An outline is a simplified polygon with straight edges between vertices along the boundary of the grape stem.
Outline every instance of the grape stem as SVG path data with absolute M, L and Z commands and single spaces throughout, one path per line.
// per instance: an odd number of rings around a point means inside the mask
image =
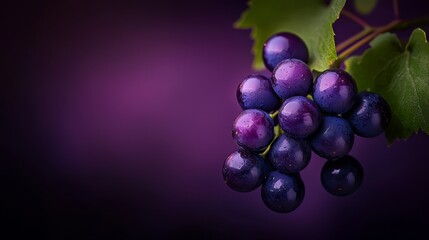
M 361 47 L 368 43 L 376 37 L 381 34 L 389 31 L 402 29 L 407 28 L 413 25 L 420 24 L 429 24 L 429 16 L 424 18 L 415 19 L 409 20 L 402 20 L 396 19 L 389 23 L 383 26 L 375 27 L 370 26 L 357 34 L 351 37 L 342 43 L 337 46 L 337 52 L 342 50 L 342 49 L 346 48 L 342 53 L 338 55 L 337 59 L 331 64 L 331 68 L 338 68 L 343 60 Z
M 269 145 L 268 146 L 263 153 L 259 154 L 263 157 L 265 157 L 268 153 L 270 149 L 272 144 L 277 138 L 279 136 L 283 133 L 279 125 L 276 125 L 274 128 L 274 134 L 275 134 L 273 139 Z M 275 112 L 278 113 L 278 111 Z
M 275 113 L 270 114 L 270 117 L 274 119 L 278 114 L 278 110 L 274 112 Z

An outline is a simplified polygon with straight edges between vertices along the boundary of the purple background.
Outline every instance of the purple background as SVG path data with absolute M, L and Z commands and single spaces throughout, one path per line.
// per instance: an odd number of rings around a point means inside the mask
M 324 191 L 319 179 L 323 160 L 315 156 L 302 174 L 306 187 L 306 195 L 301 207 L 289 214 L 274 213 L 263 205 L 259 190 L 249 193 L 234 192 L 224 184 L 221 173 L 223 161 L 236 147 L 231 137 L 231 124 L 240 110 L 235 98 L 235 90 L 241 79 L 252 73 L 249 31 L 232 29 L 232 25 L 246 7 L 246 1 L 184 1 L 157 1 L 149 3 L 128 0 L 124 1 L 49 1 L 2 3 L 2 79 L 0 87 L 1 208 L 0 217 L 7 223 L 1 225 L 0 238 L 63 239 L 131 239 L 154 238 L 223 239 L 240 238 L 357 239 L 372 236 L 387 238 L 398 237 L 416 238 L 419 233 L 427 236 L 429 205 L 429 151 L 429 137 L 422 134 L 415 135 L 406 142 L 398 142 L 388 149 L 383 136 L 373 139 L 358 138 L 351 153 L 362 163 L 365 173 L 363 185 L 354 195 L 342 198 L 332 196 Z M 370 22 L 387 23 L 392 17 L 390 1 L 381 1 L 375 14 L 370 15 Z M 416 2 L 400 3 L 404 18 L 428 14 L 428 7 Z M 338 42 L 360 29 L 355 24 L 343 18 L 336 26 Z

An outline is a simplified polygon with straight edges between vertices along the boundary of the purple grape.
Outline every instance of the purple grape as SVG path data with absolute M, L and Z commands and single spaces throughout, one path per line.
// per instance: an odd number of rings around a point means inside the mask
M 276 94 L 272 88 L 270 80 L 262 75 L 255 74 L 249 76 L 243 80 L 237 89 L 237 99 L 242 109 L 259 109 L 268 112 L 275 110 L 279 107 L 281 101 Z
M 375 93 L 365 92 L 359 93 L 357 102 L 351 110 L 345 114 L 345 117 L 349 122 L 355 133 L 356 134 L 363 137 L 375 137 L 379 135 L 384 132 L 388 125 L 390 121 L 391 117 L 391 113 L 389 105 L 381 96 Z
M 267 174 L 272 170 L 267 162 L 259 155 L 255 153 L 250 152 L 243 149 L 239 149 L 228 156 L 228 157 L 224 163 L 223 170 L 223 176 L 226 184 L 232 189 L 241 192 L 247 192 L 251 191 L 260 186 L 264 179 Z
M 266 178 L 265 182 L 261 188 L 261 193 L 262 199 L 265 205 L 272 210 L 276 212 L 283 213 L 287 213 L 292 211 L 299 207 L 303 200 L 304 199 L 305 191 L 304 183 L 298 174 L 291 174 L 291 175 L 279 172 L 280 171 L 272 171 Z
M 306 63 L 308 63 L 309 56 L 307 47 L 302 39 L 296 35 L 288 32 L 281 32 L 270 37 L 265 43 L 263 49 L 263 60 L 265 65 L 267 69 L 271 71 L 275 68 L 277 64 L 284 60 L 291 58 L 299 59 Z
M 356 100 L 357 96 L 357 87 L 355 82 L 352 77 L 348 73 L 343 70 L 339 69 L 330 69 L 323 72 L 316 80 L 314 84 L 313 95 L 314 100 L 322 111 L 329 113 L 340 114 L 344 113 L 350 109 L 354 104 Z
M 299 139 L 295 139 L 287 135 L 283 134 L 276 139 L 272 144 L 269 151 L 268 158 L 276 169 L 286 173 L 296 173 L 304 169 L 308 164 L 311 158 L 311 148 L 309 143 L 307 140 Z
M 315 103 L 311 100 L 305 97 L 301 96 L 297 96 L 286 99 L 279 110 L 278 116 L 278 120 L 281 128 L 289 135 L 296 138 L 304 138 L 308 136 L 318 129 L 319 123 L 321 119 L 321 114 L 318 108 Z
M 273 88 L 277 95 L 284 100 L 291 97 L 296 96 L 307 96 L 307 95 L 311 89 L 313 81 L 313 76 L 311 71 L 307 65 L 302 61 L 298 59 L 286 59 L 278 64 L 275 68 L 273 72 L 272 78 L 272 82 Z
M 346 156 L 352 148 L 354 141 L 354 134 L 352 129 L 346 120 L 342 118 L 334 116 L 326 116 L 322 118 L 321 125 L 317 131 L 312 135 L 311 140 L 311 146 L 314 152 L 321 157 L 331 160 L 334 160 Z
M 363 170 L 361 165 L 356 159 L 349 155 L 335 161 L 327 161 L 324 165 L 321 172 L 321 181 L 323 186 L 327 192 L 336 196 L 345 196 L 349 195 L 353 193 L 361 186 L 363 179 Z
M 265 112 L 260 110 L 254 109 L 243 110 L 235 120 L 233 124 L 232 134 L 238 145 L 246 149 L 253 151 L 260 151 L 266 148 L 274 138 L 274 122 L 272 118 Z

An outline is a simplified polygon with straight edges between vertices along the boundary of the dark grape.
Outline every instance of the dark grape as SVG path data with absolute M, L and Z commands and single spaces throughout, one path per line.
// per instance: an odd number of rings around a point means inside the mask
M 281 128 L 289 135 L 296 138 L 304 138 L 308 136 L 314 132 L 318 128 L 321 118 L 321 114 L 318 108 L 315 103 L 311 100 L 305 97 L 301 96 L 297 96 L 286 99 L 279 110 L 278 116 L 278 120 Z
M 259 109 L 268 112 L 275 110 L 279 107 L 281 101 L 272 88 L 271 83 L 269 79 L 261 75 L 253 74 L 244 79 L 238 87 L 237 90 L 237 99 L 242 109 Z
M 283 213 L 287 213 L 292 211 L 296 209 L 302 202 L 304 198 L 305 192 L 305 188 L 303 182 L 298 174 L 289 175 L 278 171 L 272 171 L 266 178 L 265 182 L 261 188 L 261 193 L 262 199 L 265 205 L 272 210 L 276 212 Z
M 249 150 L 254 151 L 260 151 L 266 148 L 273 139 L 274 137 L 274 122 L 272 118 L 265 112 L 260 110 L 254 109 L 243 110 L 235 120 L 233 125 L 232 134 L 238 145 Z
M 265 43 L 263 49 L 263 60 L 265 65 L 267 69 L 271 71 L 275 68 L 277 64 L 286 59 L 290 58 L 294 58 L 299 59 L 306 63 L 308 63 L 309 56 L 307 47 L 301 38 L 294 34 L 287 32 L 281 32 L 270 37 Z
M 286 59 L 278 64 L 275 68 L 273 72 L 272 78 L 272 82 L 273 88 L 277 95 L 284 100 L 293 96 L 307 96 L 307 95 L 311 89 L 313 81 L 313 76 L 311 71 L 307 65 L 302 61 L 298 59 Z
M 269 165 L 260 155 L 241 149 L 234 152 L 230 155 L 228 157 L 224 163 L 223 170 L 223 176 L 226 184 L 231 188 L 237 191 L 242 192 L 248 192 L 253 190 L 262 184 L 264 177 L 269 173 L 271 169 Z
M 313 94 L 313 98 L 322 111 L 329 113 L 339 114 L 344 113 L 350 109 L 356 101 L 357 95 L 357 87 L 355 82 L 352 77 L 348 73 L 343 70 L 339 69 L 331 69 L 323 72 L 316 80 L 314 84 Z
M 335 161 L 327 161 L 324 165 L 321 172 L 321 181 L 323 186 L 327 192 L 336 196 L 345 196 L 349 195 L 353 193 L 360 187 L 363 180 L 363 170 L 360 164 L 356 159 L 349 155 Z
M 308 141 L 303 139 L 295 139 L 287 135 L 283 134 L 274 141 L 271 146 L 268 154 L 268 158 L 276 169 L 286 173 L 296 173 L 304 169 L 308 164 L 311 158 L 311 149 L 310 145 Z
M 352 129 L 346 120 L 342 118 L 334 116 L 326 116 L 322 118 L 321 125 L 311 138 L 311 146 L 314 152 L 320 156 L 327 159 L 335 159 L 343 157 L 348 154 L 352 147 L 354 142 L 354 134 Z
M 363 137 L 374 137 L 379 135 L 384 132 L 388 125 L 390 121 L 391 117 L 391 113 L 389 105 L 381 96 L 375 93 L 365 92 L 359 93 L 357 102 L 351 110 L 345 114 L 345 117 L 349 122 L 355 133 L 356 134 Z

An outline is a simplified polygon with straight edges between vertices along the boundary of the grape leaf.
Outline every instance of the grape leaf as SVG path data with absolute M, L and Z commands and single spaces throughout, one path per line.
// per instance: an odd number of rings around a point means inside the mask
M 250 0 L 248 9 L 244 11 L 241 17 L 235 24 L 235 28 L 246 29 L 252 28 L 252 37 L 254 40 L 252 51 L 254 55 L 253 67 L 260 70 L 264 67 L 262 57 L 262 48 L 265 41 L 272 35 L 278 32 L 286 31 L 296 34 L 302 38 L 309 49 L 310 58 L 309 63 L 310 68 L 321 72 L 327 69 L 335 60 L 337 56 L 335 49 L 334 34 L 332 25 L 338 17 L 345 3 L 345 0 L 332 0 L 329 6 L 325 5 L 324 0 Z
M 377 4 L 378 1 L 376 0 L 354 0 L 353 3 L 354 3 L 354 7 L 358 13 L 366 15 L 372 12 Z
M 392 143 L 395 138 L 406 139 L 412 134 L 420 130 L 429 135 L 429 45 L 427 42 L 425 32 L 420 29 L 416 29 L 412 33 L 408 42 L 405 46 L 400 41 L 396 35 L 390 33 L 386 33 L 379 36 L 370 43 L 371 48 L 367 49 L 361 57 L 354 56 L 345 61 L 346 69 L 356 80 L 359 90 L 368 90 L 378 93 L 384 97 L 390 105 L 392 112 L 392 120 L 385 134 L 389 143 Z

